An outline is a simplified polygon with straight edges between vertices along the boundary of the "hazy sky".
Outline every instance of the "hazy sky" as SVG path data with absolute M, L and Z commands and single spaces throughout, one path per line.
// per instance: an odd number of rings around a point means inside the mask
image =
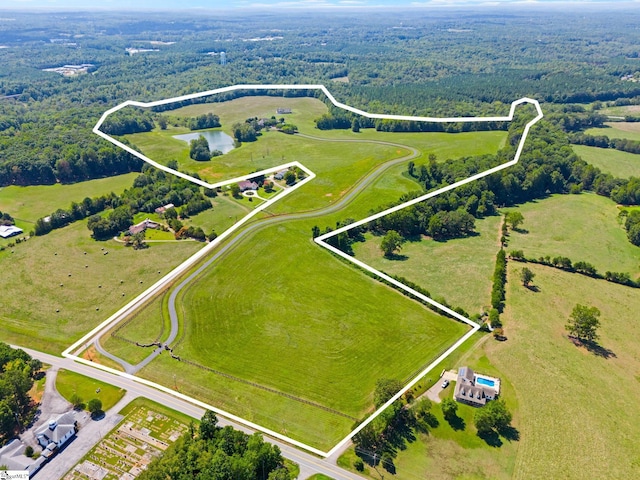
M 100 0 L 92 2 L 85 0 L 0 0 L 0 9 L 54 9 L 58 8 L 71 9 L 92 9 L 96 8 L 117 9 L 153 10 L 162 9 L 178 9 L 182 10 L 192 8 L 223 9 L 254 8 L 260 7 L 277 8 L 321 8 L 340 7 L 363 8 L 386 7 L 446 7 L 520 5 L 529 6 L 565 6 L 569 8 L 583 8 L 587 5 L 611 7 L 629 5 L 640 6 L 640 0 L 627 0 L 623 1 L 609 0 L 133 0 Z

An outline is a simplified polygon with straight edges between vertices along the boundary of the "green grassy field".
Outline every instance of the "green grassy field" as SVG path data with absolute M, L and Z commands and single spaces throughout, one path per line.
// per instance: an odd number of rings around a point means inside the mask
M 632 115 L 640 113 L 640 105 L 629 105 L 625 106 L 614 106 L 601 109 L 601 113 L 608 115 L 621 116 Z
M 605 135 L 611 138 L 623 138 L 640 141 L 640 123 L 628 122 L 606 122 L 607 127 L 599 128 L 592 128 L 585 131 L 586 134 L 596 136 L 601 135 Z
M 115 405 L 124 395 L 126 391 L 124 390 L 86 376 L 65 370 L 59 370 L 56 379 L 56 388 L 60 394 L 69 402 L 75 393 L 82 399 L 85 404 L 90 400 L 96 398 L 102 401 L 102 408 L 105 412 Z
M 519 444 L 518 440 L 509 440 L 500 436 L 501 446 L 489 445 L 477 435 L 473 419 L 476 408 L 462 404 L 458 404 L 457 416 L 462 419 L 462 429 L 454 429 L 443 417 L 440 404 L 433 403 L 431 410 L 438 420 L 438 427 L 432 428 L 428 434 L 417 433 L 415 441 L 406 443 L 406 448 L 399 448 L 394 463 L 396 471 L 393 477 L 402 480 L 429 479 L 479 479 L 507 479 L 511 477 Z M 491 344 L 496 342 L 489 337 L 475 337 L 471 349 L 457 358 L 447 369 L 456 368 L 465 364 L 480 372 L 502 378 L 501 391 L 510 411 L 517 411 L 517 403 L 515 391 L 504 373 L 491 365 L 486 355 L 487 348 L 492 348 Z M 350 448 L 339 459 L 338 464 L 353 471 L 353 463 L 356 457 L 354 449 Z M 452 382 L 448 388 L 440 392 L 440 399 L 452 396 L 456 382 Z M 373 469 L 365 464 L 365 473 L 371 478 L 381 478 Z M 518 420 L 517 415 L 513 424 L 518 429 Z M 386 471 L 378 466 L 378 470 L 387 475 Z
M 380 248 L 382 237 L 366 234 L 364 243 L 355 243 L 353 247 L 356 258 L 386 273 L 404 277 L 428 290 L 434 299 L 443 298 L 454 307 L 460 306 L 470 314 L 481 313 L 489 305 L 495 256 L 499 248 L 499 233 L 500 217 L 495 216 L 476 221 L 476 230 L 479 235 L 465 238 L 455 239 L 444 242 L 437 242 L 427 238 L 420 241 L 403 243 L 399 259 L 386 259 Z
M 395 462 L 398 479 L 437 479 L 562 478 L 569 479 L 592 478 L 632 478 L 640 466 L 640 457 L 636 447 L 640 438 L 637 426 L 640 363 L 635 340 L 640 333 L 640 327 L 635 320 L 640 304 L 637 290 L 539 265 L 529 265 L 536 275 L 534 281 L 537 292 L 524 288 L 517 279 L 521 264 L 510 262 L 508 267 L 507 306 L 503 315 L 508 341 L 499 343 L 489 339 L 460 363 L 501 378 L 503 382 L 503 396 L 514 415 L 513 424 L 521 434 L 518 442 L 506 442 L 499 448 L 489 447 L 473 433 L 472 408 L 460 404 L 459 413 L 468 427 L 463 431 L 453 431 L 436 408 L 432 409 L 441 424 L 427 436 L 422 435 L 398 454 Z M 615 355 L 607 359 L 573 345 L 566 337 L 565 323 L 576 303 L 596 306 L 601 312 L 600 344 Z M 349 449 L 338 463 L 352 469 L 355 454 Z M 368 470 L 370 478 L 379 478 L 375 472 Z
M 169 317 L 163 313 L 163 304 L 159 302 L 152 302 L 137 311 L 132 320 L 127 322 L 122 328 L 115 328 L 101 338 L 101 344 L 109 352 L 135 365 L 143 360 L 153 352 L 154 347 L 138 347 L 129 342 L 137 342 L 144 344 L 165 340 L 170 331 Z
M 3 307 L 0 313 L 0 337 L 4 341 L 57 354 L 159 279 L 203 245 L 199 242 L 176 242 L 152 244 L 151 248 L 136 251 L 112 240 L 101 242 L 93 240 L 84 220 L 40 237 L 35 237 L 10 249 L 0 252 L 0 266 L 3 271 Z
M 592 263 L 602 275 L 606 270 L 630 273 L 634 279 L 640 272 L 640 248 L 631 244 L 628 240 L 623 226 L 617 221 L 619 211 L 611 200 L 594 194 L 583 193 L 579 195 L 556 195 L 540 201 L 524 204 L 518 208 L 525 218 L 522 226 L 528 233 L 510 232 L 507 251 L 522 249 L 527 257 L 554 256 L 562 255 L 570 258 L 573 262 L 584 261 Z
M 521 265 L 511 262 L 508 269 L 507 306 L 503 316 L 509 340 L 503 343 L 493 342 L 487 345 L 487 354 L 492 364 L 508 378 L 513 385 L 519 405 L 517 423 L 521 436 L 513 477 L 517 479 L 540 478 L 631 478 L 639 473 L 640 457 L 637 447 L 640 437 L 636 419 L 640 413 L 640 385 L 638 374 L 640 367 L 637 345 L 640 327 L 636 320 L 640 305 L 640 297 L 637 290 L 603 281 L 535 265 L 529 265 L 536 275 L 534 282 L 540 292 L 525 289 L 515 278 Z M 595 306 L 601 310 L 601 345 L 615 353 L 615 357 L 607 359 L 578 348 L 566 339 L 564 326 L 572 309 L 578 303 Z
M 274 207 L 274 212 L 282 213 L 284 208 L 303 210 L 325 206 L 337 200 L 349 190 L 356 181 L 377 165 L 391 159 L 405 156 L 410 152 L 403 147 L 366 143 L 372 140 L 412 146 L 422 151 L 417 163 L 433 152 L 442 160 L 466 155 L 492 153 L 505 143 L 506 132 L 498 131 L 462 133 L 457 134 L 435 133 L 401 133 L 377 132 L 372 129 L 364 130 L 357 134 L 347 130 L 320 131 L 312 121 L 326 111 L 326 106 L 317 99 L 299 98 L 246 97 L 219 104 L 207 104 L 195 105 L 175 110 L 171 114 L 190 115 L 211 112 L 219 114 L 224 129 L 229 130 L 233 123 L 254 116 L 270 116 L 277 106 L 291 107 L 294 113 L 286 119 L 297 125 L 302 133 L 329 139 L 355 141 L 359 143 L 329 142 L 282 134 L 277 132 L 266 132 L 255 142 L 247 143 L 223 156 L 213 158 L 210 162 L 195 162 L 188 158 L 188 149 L 185 143 L 171 137 L 177 133 L 182 133 L 183 129 L 170 129 L 126 136 L 129 140 L 140 148 L 148 157 L 163 163 L 175 158 L 184 169 L 197 172 L 204 178 L 215 181 L 278 165 L 285 162 L 297 160 L 313 170 L 319 177 L 303 188 L 308 193 L 302 197 L 296 191 L 295 200 L 288 198 Z M 307 198 L 307 194 L 315 197 L 313 203 Z
M 128 174 L 71 184 L 40 185 L 23 187 L 19 186 L 0 187 L 0 211 L 7 212 L 17 219 L 34 224 L 37 219 L 48 215 L 59 208 L 68 209 L 72 201 L 81 202 L 84 198 L 98 196 L 114 192 L 119 193 L 133 185 L 133 181 L 139 173 L 130 173 Z
M 311 242 L 309 221 L 299 221 L 264 229 L 251 241 L 244 241 L 190 286 L 180 303 L 186 319 L 186 337 L 176 350 L 181 357 L 262 385 L 312 401 L 359 419 L 370 408 L 371 394 L 377 378 L 390 377 L 407 381 L 466 330 L 466 326 L 443 318 L 337 260 Z M 350 429 L 354 421 L 235 382 L 165 359 L 141 373 L 169 385 L 177 367 L 181 372 L 179 378 L 202 378 L 195 383 L 199 395 L 215 399 L 220 407 L 249 414 L 248 418 L 262 418 L 265 425 L 321 447 L 329 447 Z M 280 418 L 283 406 L 287 407 L 286 426 L 282 426 Z
M 573 151 L 588 163 L 600 168 L 603 172 L 612 174 L 614 177 L 623 178 L 640 175 L 640 155 L 624 152 L 618 150 L 576 145 L 572 145 Z

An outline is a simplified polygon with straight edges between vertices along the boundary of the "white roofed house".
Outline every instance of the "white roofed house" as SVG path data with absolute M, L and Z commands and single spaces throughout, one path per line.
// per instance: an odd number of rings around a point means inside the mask
M 13 225 L 0 225 L 0 237 L 4 238 L 8 238 L 23 233 L 23 230 Z

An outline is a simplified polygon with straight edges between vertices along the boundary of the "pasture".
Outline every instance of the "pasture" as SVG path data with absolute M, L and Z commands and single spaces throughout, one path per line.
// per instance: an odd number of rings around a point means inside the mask
M 606 173 L 609 173 L 618 178 L 627 178 L 640 175 L 640 155 L 635 154 L 612 149 L 608 149 L 578 145 L 572 145 L 573 151 L 588 163 L 593 165 Z
M 517 208 L 524 215 L 523 232 L 511 231 L 509 235 L 507 251 L 522 250 L 528 258 L 537 258 L 541 256 L 566 256 L 574 262 L 585 261 L 593 264 L 601 274 L 607 271 L 628 272 L 634 279 L 640 272 L 640 248 L 631 244 L 628 240 L 623 226 L 618 219 L 619 211 L 610 199 L 590 193 L 584 193 L 579 195 L 555 195 L 539 201 L 526 203 Z
M 440 242 L 425 237 L 419 241 L 410 241 L 403 244 L 400 253 L 393 259 L 385 258 L 379 246 L 383 237 L 365 234 L 366 241 L 362 243 L 354 243 L 353 248 L 356 258 L 377 269 L 389 274 L 401 276 L 427 289 L 435 300 L 444 298 L 451 306 L 464 308 L 470 315 L 484 311 L 489 306 L 493 272 L 496 254 L 499 249 L 499 230 L 501 217 L 495 216 L 475 221 L 478 235 Z
M 606 127 L 598 128 L 592 128 L 585 131 L 586 134 L 596 136 L 601 135 L 605 135 L 611 138 L 627 138 L 625 139 L 640 141 L 640 123 L 632 122 L 605 122 Z
M 10 186 L 0 188 L 0 211 L 7 212 L 18 220 L 34 224 L 37 219 L 48 215 L 59 208 L 68 209 L 72 201 L 81 202 L 84 198 L 99 196 L 112 192 L 119 193 L 132 186 L 135 179 L 140 173 L 131 173 L 117 176 L 92 180 L 71 184 L 40 185 L 30 186 Z
M 397 378 L 406 382 L 468 329 L 463 324 L 444 318 L 337 260 L 311 242 L 309 233 L 312 225 L 308 220 L 269 227 L 243 241 L 190 285 L 179 301 L 179 310 L 185 321 L 185 338 L 174 351 L 181 357 L 213 369 L 308 400 L 354 418 L 362 418 L 370 407 L 373 388 L 378 378 Z M 313 444 L 327 447 L 347 433 L 353 421 L 276 395 L 177 362 L 164 358 L 141 372 L 157 380 L 161 370 L 166 385 L 175 371 L 183 372 L 178 378 L 189 378 L 200 393 L 216 400 L 216 405 L 236 413 L 239 408 L 249 413 L 248 418 L 264 417 L 264 425 Z M 287 404 L 286 426 L 273 421 L 281 417 L 268 413 L 280 409 Z M 326 424 L 326 414 L 340 421 L 340 428 Z
M 83 220 L 20 244 L 0 252 L 0 267 L 3 271 L 3 307 L 0 313 L 0 339 L 10 343 L 27 346 L 51 353 L 59 353 L 89 330 L 113 313 L 120 307 L 150 286 L 202 246 L 201 242 L 182 242 L 154 243 L 149 249 L 135 250 L 113 240 L 98 242 L 92 239 L 86 225 L 88 221 Z
M 533 282 L 539 292 L 524 288 L 517 279 L 521 264 L 510 262 L 508 268 L 507 301 L 503 319 L 509 341 L 487 343 L 486 354 L 496 369 L 505 375 L 513 386 L 519 407 L 516 418 L 521 437 L 515 463 L 513 478 L 631 478 L 638 472 L 640 457 L 637 447 L 640 437 L 636 419 L 640 413 L 640 385 L 638 374 L 640 367 L 637 345 L 640 329 L 637 320 L 640 298 L 636 289 L 536 265 L 529 265 L 536 275 Z M 613 357 L 605 358 L 573 345 L 566 337 L 565 325 L 572 309 L 578 303 L 595 306 L 601 311 L 600 346 L 613 352 Z

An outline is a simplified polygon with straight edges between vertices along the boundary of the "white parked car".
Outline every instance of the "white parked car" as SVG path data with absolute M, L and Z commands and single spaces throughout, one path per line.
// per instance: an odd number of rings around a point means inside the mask
M 441 386 L 443 390 L 444 389 L 449 385 L 450 381 L 445 379 L 442 384 Z

